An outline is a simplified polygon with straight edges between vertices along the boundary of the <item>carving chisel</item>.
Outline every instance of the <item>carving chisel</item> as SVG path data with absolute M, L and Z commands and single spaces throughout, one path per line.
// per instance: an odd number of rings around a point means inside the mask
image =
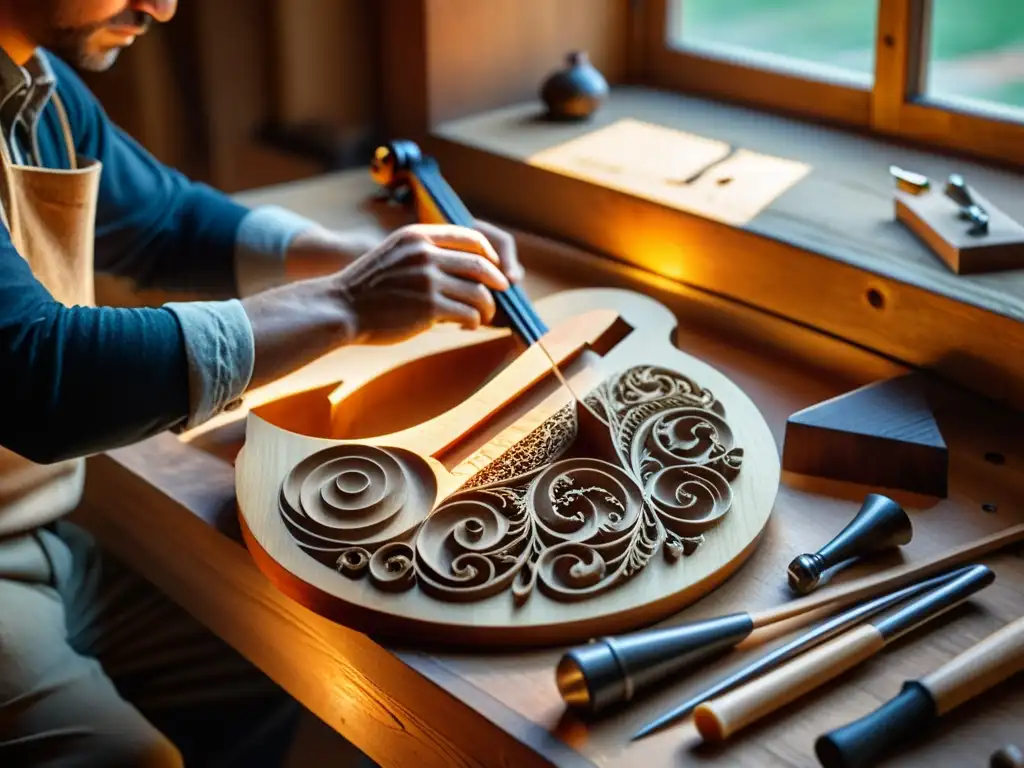
M 418 184 L 421 192 L 417 200 L 429 200 L 430 204 L 421 207 L 420 216 L 422 220 L 456 224 L 471 229 L 476 229 L 476 219 L 439 171 L 435 159 L 423 156 L 415 143 L 405 140 L 396 140 L 376 151 L 370 175 L 386 189 L 390 187 L 395 167 L 417 163 L 421 179 L 429 179 L 429 184 Z M 494 293 L 497 308 L 511 321 L 519 323 L 526 342 L 535 344 L 546 358 L 553 373 L 578 406 L 578 410 L 606 425 L 584 402 L 564 375 L 542 340 L 548 331 L 543 321 L 533 310 L 521 286 L 513 284 L 507 290 Z
M 790 629 L 808 625 L 854 604 L 882 595 L 973 561 L 1024 540 L 1024 524 L 1020 524 L 969 542 L 960 544 L 934 556 L 819 590 L 810 596 L 792 600 L 778 606 L 755 612 L 743 612 L 607 637 L 567 649 L 555 669 L 556 683 L 565 703 L 574 710 L 594 714 L 629 701 L 637 694 L 697 666 L 701 661 L 735 646 L 758 630 L 787 621 Z
M 917 599 L 890 615 L 869 621 L 852 629 L 757 679 L 720 697 L 700 704 L 694 711 L 694 723 L 704 740 L 710 742 L 723 741 L 742 729 L 833 679 L 876 654 L 892 641 L 914 630 L 961 603 L 994 581 L 996 575 L 986 565 L 974 565 L 956 578 Z
M 778 666 L 802 652 L 819 645 L 849 628 L 908 599 L 947 583 L 965 572 L 967 568 L 956 570 L 938 577 L 920 582 L 859 605 L 832 618 L 777 649 L 766 654 L 647 724 L 631 738 L 636 740 L 656 731 L 688 715 L 701 703 L 730 690 Z

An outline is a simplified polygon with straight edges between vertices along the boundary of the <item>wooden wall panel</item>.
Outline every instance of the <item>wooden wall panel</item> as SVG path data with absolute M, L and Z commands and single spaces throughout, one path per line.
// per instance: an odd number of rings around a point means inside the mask
M 378 0 L 380 10 L 379 27 L 378 62 L 380 69 L 380 113 L 382 134 L 386 137 L 403 137 L 421 141 L 430 122 L 427 53 L 427 0 Z
M 631 67 L 628 56 L 631 21 L 631 0 L 381 0 L 383 125 L 388 134 L 422 139 L 428 128 L 437 123 L 539 97 L 540 86 L 547 75 L 562 66 L 566 52 L 586 49 L 594 63 L 611 83 L 627 81 Z
M 270 147 L 260 139 L 260 130 L 269 123 L 316 123 L 342 135 L 366 137 L 377 123 L 379 38 L 376 28 L 376 5 L 365 0 L 209 0 L 199 3 L 183 3 L 171 23 L 159 25 L 122 55 L 114 69 L 84 76 L 115 120 L 164 162 L 231 192 L 300 178 L 325 170 L 318 162 Z
M 241 153 L 252 140 L 258 127 L 270 118 L 273 76 L 272 63 L 271 8 L 268 0 L 217 0 L 197 5 L 196 36 L 200 55 L 201 95 L 210 143 L 211 176 L 218 186 L 232 192 L 265 182 L 256 169 L 239 164 Z
M 587 50 L 595 66 L 612 82 L 622 81 L 626 73 L 630 3 L 626 0 L 448 0 L 428 0 L 427 51 L 430 80 L 431 118 L 434 123 L 535 98 L 545 77 L 560 66 L 567 51 L 577 49 Z
M 281 122 L 294 124 L 316 122 L 326 122 L 346 128 L 364 128 L 375 120 L 377 93 L 377 42 L 374 4 L 361 0 L 277 0 L 272 24 L 275 47 L 275 116 Z
M 562 64 L 566 52 L 583 48 L 612 83 L 627 80 L 631 0 L 209 0 L 181 5 L 177 17 L 126 52 L 114 70 L 89 78 L 114 117 L 161 159 L 231 192 L 303 177 L 324 169 L 313 160 L 268 147 L 258 136 L 268 124 L 323 127 L 343 141 L 404 135 L 422 141 L 429 125 L 537 97 L 543 79 Z
M 272 37 L 273 115 L 264 135 L 275 147 L 303 156 L 329 170 L 365 164 L 371 155 L 379 124 L 378 5 L 362 0 L 273 0 Z

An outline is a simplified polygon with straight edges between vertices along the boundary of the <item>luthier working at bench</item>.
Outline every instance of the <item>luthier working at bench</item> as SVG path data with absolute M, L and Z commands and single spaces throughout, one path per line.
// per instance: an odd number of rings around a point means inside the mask
M 954 77 L 966 41 L 940 0 L 883 0 L 863 19 L 815 5 L 832 50 L 755 32 L 773 17 L 801 30 L 793 9 L 735 0 L 746 27 L 698 0 L 388 0 L 372 5 L 320 0 L 5 3 L 0 0 L 0 69 L 5 255 L 0 255 L 0 363 L 8 408 L 0 434 L 0 763 L 15 765 L 823 765 L 1013 765 L 1019 759 L 1023 660 L 1024 335 L 1022 121 L 1009 88 Z M 172 122 L 206 140 L 168 139 Z

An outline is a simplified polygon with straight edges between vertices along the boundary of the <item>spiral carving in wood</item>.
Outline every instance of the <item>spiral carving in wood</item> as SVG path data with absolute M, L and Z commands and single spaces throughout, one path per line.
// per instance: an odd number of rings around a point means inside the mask
M 342 444 L 319 451 L 296 465 L 286 477 L 280 490 L 279 509 L 289 532 L 306 552 L 350 575 L 361 575 L 369 569 L 378 584 L 411 586 L 413 555 L 411 546 L 402 542 L 413 535 L 434 504 L 436 489 L 433 476 L 423 459 L 410 452 L 358 444 Z
M 353 579 L 368 575 L 374 587 L 389 591 L 416 589 L 448 602 L 476 602 L 507 591 L 519 605 L 538 592 L 557 602 L 580 601 L 612 589 L 643 569 L 659 551 L 671 562 L 694 553 L 708 534 L 729 512 L 734 498 L 731 483 L 741 471 L 743 457 L 721 403 L 707 390 L 677 372 L 654 366 L 637 366 L 605 381 L 587 399 L 587 405 L 607 423 L 618 463 L 587 457 L 584 446 L 576 446 L 575 406 L 566 407 L 435 507 L 433 478 L 414 454 L 363 445 L 337 445 L 309 457 L 290 473 L 281 490 L 281 514 L 300 548 Z

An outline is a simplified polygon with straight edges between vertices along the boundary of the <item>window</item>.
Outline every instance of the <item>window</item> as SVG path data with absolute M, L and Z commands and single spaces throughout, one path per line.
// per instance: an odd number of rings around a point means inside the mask
M 931 40 L 927 52 L 929 59 L 926 92 L 929 99 L 962 104 L 964 108 L 985 112 L 1005 113 L 1010 116 L 1024 117 L 1024 7 L 1019 0 L 934 0 L 931 17 Z
M 641 49 L 637 56 L 648 83 L 892 135 L 1024 166 L 1024 17 L 1019 0 L 641 0 L 638 6 Z
M 687 50 L 707 56 L 727 57 L 798 74 L 815 73 L 825 79 L 832 78 L 870 84 L 874 67 L 875 12 L 870 3 L 856 0 L 713 0 L 673 0 L 669 7 L 668 44 L 678 50 Z

